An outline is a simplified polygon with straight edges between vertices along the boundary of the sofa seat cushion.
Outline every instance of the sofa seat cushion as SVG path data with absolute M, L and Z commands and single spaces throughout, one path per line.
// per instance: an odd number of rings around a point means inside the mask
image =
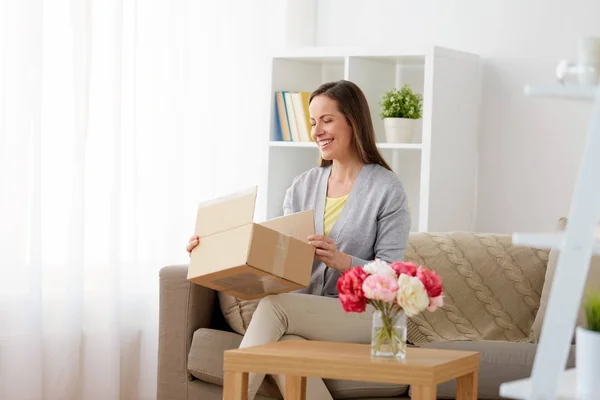
M 205 382 L 223 386 L 224 377 L 223 366 L 223 354 L 225 350 L 238 348 L 242 340 L 242 336 L 236 333 L 205 328 L 201 328 L 194 332 L 191 346 L 188 358 L 188 369 L 190 374 L 196 378 Z M 282 398 L 279 390 L 273 378 L 267 376 L 257 393 L 263 396 L 278 399 Z
M 530 377 L 537 347 L 535 343 L 515 343 L 500 341 L 450 341 L 446 342 L 433 342 L 420 347 L 427 348 L 444 349 L 464 351 L 476 351 L 480 353 L 480 364 L 478 386 L 478 399 L 500 399 L 499 390 L 501 384 L 507 382 Z M 437 392 L 438 399 L 454 399 L 456 395 L 456 379 L 438 385 Z M 570 353 L 567 362 L 567 368 L 575 367 L 575 346 L 571 346 Z
M 444 307 L 434 312 L 424 312 L 408 320 L 408 340 L 417 345 L 438 341 L 475 340 L 496 340 L 514 342 L 529 341 L 530 330 L 539 308 L 549 251 L 512 245 L 512 235 L 463 232 L 433 233 L 420 232 L 411 234 L 406 253 L 406 259 L 435 270 L 443 279 L 444 295 Z
M 191 375 L 202 381 L 222 386 L 224 378 L 223 367 L 223 351 L 238 348 L 243 337 L 235 333 L 211 329 L 201 328 L 194 333 L 188 360 L 188 369 Z M 396 397 L 408 393 L 408 385 L 377 383 L 326 379 L 324 382 L 335 399 L 345 399 L 375 397 Z M 258 393 L 263 396 L 278 399 L 283 398 L 272 376 L 267 376 L 260 388 Z M 287 336 L 283 339 L 304 340 L 296 336 Z

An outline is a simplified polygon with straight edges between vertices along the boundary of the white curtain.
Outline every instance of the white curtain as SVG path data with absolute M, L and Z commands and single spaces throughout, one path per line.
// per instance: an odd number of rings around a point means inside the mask
M 197 202 L 260 182 L 265 150 L 269 93 L 266 55 L 279 38 L 273 23 L 281 13 L 279 1 L 211 0 L 0 0 L 0 400 L 154 399 L 156 390 L 158 270 L 165 265 L 187 263 L 186 243 L 193 230 Z

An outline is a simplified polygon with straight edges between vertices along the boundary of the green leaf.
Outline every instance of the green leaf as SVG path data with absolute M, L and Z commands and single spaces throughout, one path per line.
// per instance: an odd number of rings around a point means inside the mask
M 584 302 L 584 309 L 586 320 L 586 325 L 587 329 L 598 332 L 600 332 L 600 291 L 598 291 L 589 294 Z

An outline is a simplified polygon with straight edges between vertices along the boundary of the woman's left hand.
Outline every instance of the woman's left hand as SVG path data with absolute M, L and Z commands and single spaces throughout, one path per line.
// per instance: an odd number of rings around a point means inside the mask
M 351 265 L 351 256 L 337 250 L 335 243 L 331 238 L 323 235 L 312 235 L 307 238 L 309 243 L 315 247 L 316 258 L 325 263 L 328 267 L 336 269 L 343 272 L 349 269 Z

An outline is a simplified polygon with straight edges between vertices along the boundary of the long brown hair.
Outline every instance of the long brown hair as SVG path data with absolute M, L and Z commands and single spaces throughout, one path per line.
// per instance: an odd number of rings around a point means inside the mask
M 338 109 L 352 128 L 353 134 L 352 144 L 361 161 L 365 164 L 378 164 L 391 171 L 391 169 L 382 156 L 376 145 L 375 134 L 368 103 L 364 94 L 360 88 L 354 83 L 346 80 L 340 80 L 334 82 L 324 83 L 311 93 L 309 100 L 309 105 L 316 96 L 324 95 L 335 101 Z M 325 160 L 321 158 L 320 164 L 322 167 L 332 165 L 332 160 Z

